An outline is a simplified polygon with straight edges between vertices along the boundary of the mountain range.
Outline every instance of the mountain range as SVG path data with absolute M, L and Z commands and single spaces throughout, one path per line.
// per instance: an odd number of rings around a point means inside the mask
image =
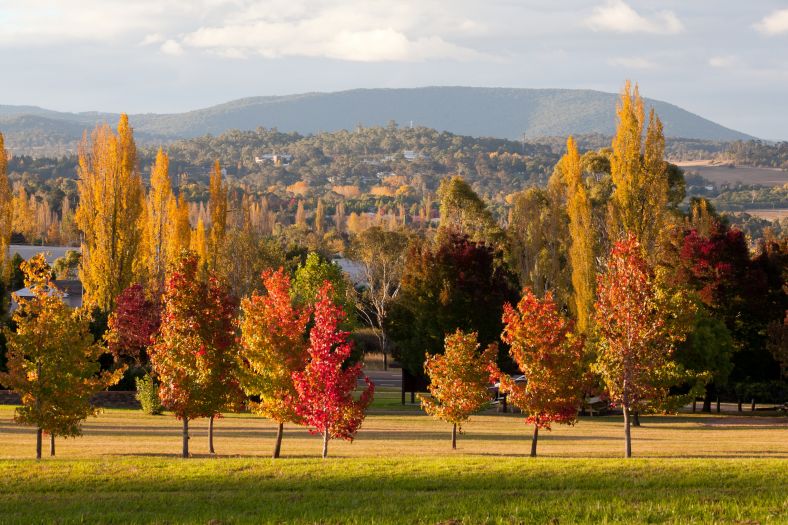
M 211 107 L 181 113 L 161 114 L 146 113 L 129 115 L 139 143 L 156 143 L 211 134 L 216 135 L 231 129 L 247 130 L 263 127 L 307 134 L 366 126 L 384 125 L 394 120 L 400 125 L 419 125 L 464 135 L 514 139 L 589 134 L 612 135 L 616 126 L 615 109 L 618 95 L 593 90 L 450 87 L 425 87 L 401 89 L 357 89 L 337 92 L 244 98 Z M 116 123 L 119 114 L 94 112 L 71 113 L 54 111 L 34 106 L 18 106 L 0 105 L 0 130 L 6 137 L 7 148 L 27 152 L 46 151 L 53 147 L 72 152 L 84 131 L 100 122 Z M 754 137 L 725 127 L 667 102 L 646 99 L 647 108 L 653 107 L 664 123 L 666 136 L 719 141 L 746 140 Z

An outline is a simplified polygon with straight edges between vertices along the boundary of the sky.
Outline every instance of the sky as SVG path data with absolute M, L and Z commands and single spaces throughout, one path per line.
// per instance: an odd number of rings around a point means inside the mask
M 26 104 L 67 111 L 181 112 L 244 97 L 376 87 L 413 87 L 440 85 L 541 88 L 585 88 L 617 93 L 627 77 L 639 83 L 642 95 L 669 102 L 732 128 L 766 139 L 788 141 L 788 0 L 550 0 L 384 0 L 0 0 L 0 104 Z

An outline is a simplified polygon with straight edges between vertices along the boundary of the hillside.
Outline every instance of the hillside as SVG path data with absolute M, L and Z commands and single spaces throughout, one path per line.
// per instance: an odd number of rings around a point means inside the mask
M 587 90 L 448 87 L 428 87 L 409 89 L 360 89 L 331 93 L 313 93 L 275 97 L 257 97 L 241 99 L 208 108 L 178 114 L 140 114 L 130 116 L 141 141 L 159 142 L 211 134 L 216 135 L 231 129 L 248 130 L 264 127 L 305 134 L 366 126 L 384 125 L 393 120 L 402 125 L 414 124 L 463 135 L 519 139 L 524 135 L 529 138 L 595 133 L 609 136 L 614 132 L 617 94 Z M 0 129 L 6 133 L 9 147 L 32 152 L 47 147 L 73 147 L 81 135 L 81 129 L 102 121 L 114 122 L 118 115 L 105 113 L 64 113 L 28 106 L 0 106 Z M 711 140 L 747 140 L 750 136 L 727 128 L 668 103 L 647 99 L 647 104 L 654 107 L 664 122 L 666 136 Z

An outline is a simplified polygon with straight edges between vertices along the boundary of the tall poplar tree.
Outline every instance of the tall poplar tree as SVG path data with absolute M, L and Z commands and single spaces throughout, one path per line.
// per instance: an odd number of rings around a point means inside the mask
M 182 193 L 177 199 L 175 197 L 171 198 L 168 206 L 169 230 L 167 237 L 167 246 L 166 255 L 168 261 L 174 261 L 183 250 L 189 249 L 191 237 L 191 229 L 188 206 Z
M 665 212 L 669 199 L 668 166 L 664 159 L 665 144 L 662 124 L 652 108 L 650 112 L 644 146 L 643 133 L 645 119 L 644 104 L 637 87 L 627 81 L 622 92 L 617 112 L 619 122 L 612 144 L 613 153 L 610 159 L 612 181 L 615 188 L 610 202 L 609 225 L 612 240 L 619 239 L 631 232 L 652 260 L 660 233 L 664 224 Z
M 210 194 L 209 207 L 211 224 L 208 255 L 207 261 L 209 269 L 216 271 L 219 256 L 221 251 L 224 247 L 224 242 L 226 234 L 228 202 L 228 190 L 226 185 L 222 180 L 222 171 L 218 159 L 214 164 L 210 177 L 209 184 L 209 190 Z
M 571 135 L 567 141 L 567 152 L 560 161 L 562 171 L 567 189 L 567 201 L 566 208 L 569 221 L 569 236 L 570 242 L 568 253 L 571 270 L 572 292 L 570 304 L 577 320 L 577 329 L 584 334 L 588 329 L 593 309 L 595 280 L 594 243 L 594 232 L 591 205 L 582 176 L 583 173 L 580 156 L 574 140 Z
M 12 220 L 12 196 L 9 181 L 7 175 L 7 155 L 4 145 L 4 138 L 2 133 L 0 133 L 0 285 L 4 284 L 7 274 L 7 263 L 6 258 L 8 254 L 8 249 L 10 244 Z
M 140 224 L 144 214 L 144 191 L 136 163 L 136 152 L 132 130 L 128 123 L 128 116 L 122 114 L 116 135 L 107 125 L 99 126 L 93 131 L 90 140 L 85 136 L 80 146 L 78 173 L 79 206 L 76 212 L 76 222 L 83 235 L 80 277 L 84 286 L 86 303 L 107 312 L 112 309 L 116 297 L 143 273 L 143 260 L 141 256 L 142 234 Z
M 150 189 L 147 200 L 147 229 L 146 234 L 147 254 L 147 273 L 150 280 L 150 290 L 160 291 L 163 287 L 168 261 L 168 247 L 170 243 L 169 239 L 172 229 L 171 225 L 176 217 L 170 217 L 171 202 L 174 201 L 169 173 L 169 160 L 167 155 L 160 147 L 151 174 L 151 180 Z

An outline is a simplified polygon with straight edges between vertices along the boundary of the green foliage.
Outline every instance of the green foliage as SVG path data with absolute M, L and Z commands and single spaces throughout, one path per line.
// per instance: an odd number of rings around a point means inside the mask
M 323 258 L 317 252 L 310 252 L 307 256 L 305 262 L 297 268 L 292 285 L 292 292 L 295 300 L 300 304 L 311 305 L 317 300 L 318 293 L 325 282 L 330 282 L 332 286 L 332 300 L 344 310 L 348 317 L 346 322 L 353 322 L 351 314 L 355 311 L 351 290 L 352 286 L 345 275 L 337 264 Z
M 140 402 L 142 411 L 146 414 L 151 415 L 161 415 L 164 409 L 161 403 L 158 393 L 158 386 L 153 377 L 146 373 L 144 376 L 136 378 L 135 382 L 136 386 L 136 399 Z

